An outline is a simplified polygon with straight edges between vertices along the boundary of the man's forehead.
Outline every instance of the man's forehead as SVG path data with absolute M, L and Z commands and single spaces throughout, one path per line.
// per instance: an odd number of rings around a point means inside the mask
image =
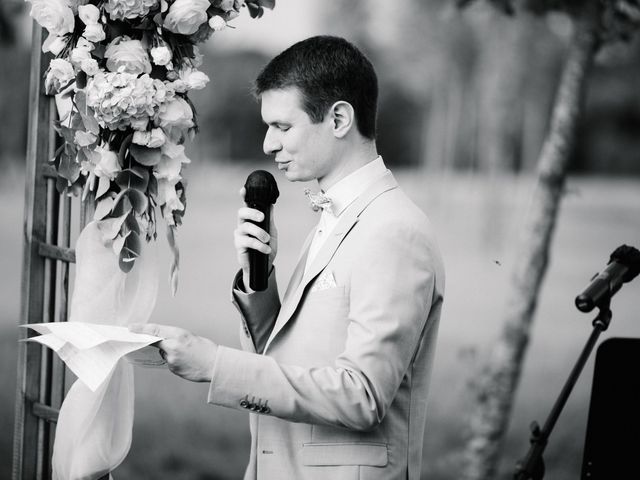
M 297 117 L 301 114 L 305 114 L 302 107 L 302 95 L 300 91 L 297 87 L 285 87 L 287 88 L 265 90 L 260 96 L 261 102 L 261 111 L 263 118 L 266 122 L 272 121 L 271 117 L 276 117 L 285 116 L 289 117 L 293 116 Z

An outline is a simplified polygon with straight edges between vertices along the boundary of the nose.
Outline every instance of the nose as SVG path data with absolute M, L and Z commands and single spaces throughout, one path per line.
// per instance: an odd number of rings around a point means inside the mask
M 269 126 L 265 135 L 263 143 L 263 150 L 265 154 L 270 155 L 274 154 L 279 151 L 280 151 L 282 147 L 279 139 L 277 133 L 273 127 Z

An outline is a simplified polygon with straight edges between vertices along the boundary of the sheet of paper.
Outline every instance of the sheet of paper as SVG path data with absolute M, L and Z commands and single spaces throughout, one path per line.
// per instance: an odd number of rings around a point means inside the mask
M 39 343 L 53 349 L 74 374 L 94 392 L 109 375 L 119 360 L 126 356 L 128 360 L 137 365 L 148 366 L 160 366 L 165 363 L 158 353 L 158 349 L 149 345 L 163 339 L 155 336 L 130 332 L 126 327 L 119 326 L 92 324 L 77 322 L 57 322 L 53 323 L 28 324 L 23 326 L 42 334 L 25 340 Z

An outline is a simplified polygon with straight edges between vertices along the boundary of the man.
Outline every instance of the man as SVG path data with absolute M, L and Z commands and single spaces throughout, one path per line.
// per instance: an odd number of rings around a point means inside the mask
M 275 57 L 263 70 L 256 82 L 256 93 L 261 101 L 261 113 L 267 128 L 263 146 L 289 181 L 316 181 L 329 199 L 320 197 L 323 208 L 317 228 L 311 233 L 281 302 L 272 268 L 267 291 L 253 292 L 247 288 L 249 275 L 248 249 L 254 249 L 276 258 L 276 239 L 249 221 L 262 221 L 261 212 L 247 208 L 239 209 L 235 242 L 241 269 L 234 282 L 233 299 L 242 316 L 241 342 L 244 351 L 224 347 L 180 329 L 150 325 L 139 330 L 166 338 L 159 344 L 173 372 L 193 381 L 210 381 L 208 402 L 251 412 L 252 448 L 245 479 L 419 479 L 429 378 L 443 296 L 444 276 L 441 259 L 428 219 L 401 191 L 375 149 L 377 81 L 372 65 L 360 51 L 343 39 L 321 35 L 299 42 Z

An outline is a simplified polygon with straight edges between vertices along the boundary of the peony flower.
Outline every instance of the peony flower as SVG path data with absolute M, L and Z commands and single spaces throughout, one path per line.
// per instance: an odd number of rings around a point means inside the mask
M 211 5 L 209 0 L 176 0 L 170 7 L 163 24 L 164 28 L 174 33 L 186 35 L 194 34 L 202 24 L 208 20 L 207 14 L 207 10 Z
M 67 45 L 67 41 L 65 38 L 50 34 L 47 38 L 43 43 L 42 48 L 43 53 L 51 52 L 54 56 L 58 56 Z
M 111 19 L 116 20 L 132 19 L 146 16 L 150 11 L 158 6 L 160 0 L 107 0 L 104 5 L 104 9 L 109 15 Z
M 108 70 L 112 72 L 125 72 L 133 74 L 150 73 L 152 68 L 147 54 L 140 40 L 133 40 L 126 36 L 122 36 L 114 39 L 107 47 L 104 55 L 107 60 L 106 65 Z
M 212 17 L 209 20 L 209 25 L 214 31 L 218 31 L 222 30 L 227 27 L 227 23 L 221 16 L 217 15 Z
M 56 58 L 56 59 L 51 60 L 45 79 L 45 89 L 47 94 L 54 94 L 60 92 L 61 89 L 69 84 L 73 80 L 75 80 L 75 73 L 72 65 L 68 60 Z
M 62 36 L 68 33 L 72 33 L 74 29 L 75 19 L 74 14 L 70 6 L 66 0 L 29 0 L 32 6 L 30 14 L 38 24 L 47 29 L 50 34 L 58 36 Z
M 151 48 L 150 53 L 154 64 L 161 66 L 169 64 L 172 58 L 172 53 L 170 49 L 165 45 L 161 45 L 157 47 Z

